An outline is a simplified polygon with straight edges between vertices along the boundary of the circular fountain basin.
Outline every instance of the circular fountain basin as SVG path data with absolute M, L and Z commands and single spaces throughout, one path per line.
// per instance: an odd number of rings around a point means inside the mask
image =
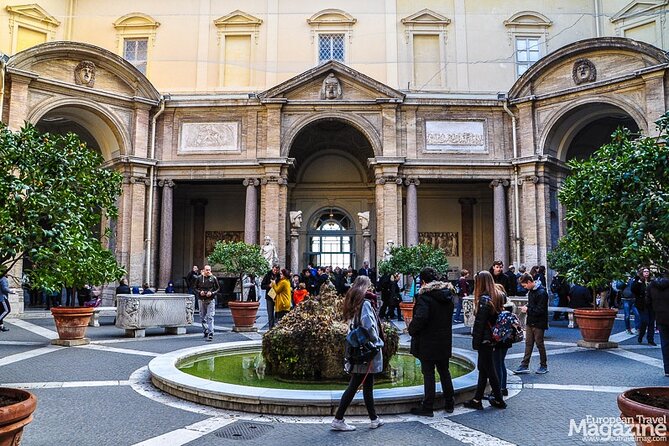
M 148 366 L 153 384 L 163 391 L 186 400 L 220 408 L 266 414 L 289 415 L 333 415 L 336 410 L 344 389 L 330 390 L 308 390 L 259 387 L 214 381 L 187 374 L 179 369 L 180 365 L 214 354 L 224 355 L 257 352 L 261 350 L 261 340 L 208 345 L 179 350 L 159 356 L 151 361 Z M 374 394 L 376 411 L 383 414 L 404 413 L 423 399 L 423 385 L 402 387 L 386 388 L 375 388 Z M 476 387 L 475 354 L 469 351 L 453 348 L 453 356 L 455 361 L 473 370 L 453 380 L 456 403 L 471 398 Z M 362 392 L 358 392 L 347 412 L 352 415 L 366 414 Z M 435 409 L 443 405 L 441 398 L 441 385 L 437 383 L 437 399 Z M 408 352 L 408 345 L 400 345 L 400 352 Z

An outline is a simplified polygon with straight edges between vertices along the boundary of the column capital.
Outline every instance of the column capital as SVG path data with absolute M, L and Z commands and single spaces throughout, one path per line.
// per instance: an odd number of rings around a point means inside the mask
M 403 178 L 391 175 L 380 175 L 376 177 L 375 183 L 378 185 L 384 185 L 388 183 L 394 183 L 400 186 L 403 182 Z
M 192 199 L 190 203 L 192 205 L 197 207 L 200 206 L 204 207 L 205 206 L 208 204 L 208 200 L 203 198 L 198 198 L 196 199 Z
M 260 184 L 260 180 L 257 178 L 247 178 L 245 179 L 244 179 L 242 184 L 247 187 L 249 186 L 253 186 L 253 187 L 261 185 Z
M 518 181 L 518 186 L 522 185 L 525 181 L 535 184 L 539 183 L 542 179 L 538 176 L 534 175 L 527 175 L 527 176 L 519 178 Z
M 412 177 L 408 177 L 404 179 L 404 185 L 407 186 L 413 185 L 418 186 L 420 185 L 420 180 L 417 178 Z
M 271 184 L 285 185 L 289 184 L 287 178 L 280 176 L 266 176 L 268 177 L 264 177 L 260 180 L 260 184 L 264 185 Z
M 150 186 L 150 179 L 146 177 L 140 176 L 126 176 L 128 177 L 124 177 L 124 181 L 123 182 L 127 184 L 143 184 L 147 186 Z
M 163 179 L 158 181 L 158 186 L 161 187 L 171 188 L 175 187 L 175 182 L 171 179 Z
M 500 186 L 507 187 L 510 185 L 510 181 L 507 179 L 495 179 L 490 182 L 489 186 L 490 188 L 494 188 Z
M 472 206 L 476 204 L 477 203 L 477 199 L 475 198 L 459 198 L 458 201 L 460 205 L 467 205 Z

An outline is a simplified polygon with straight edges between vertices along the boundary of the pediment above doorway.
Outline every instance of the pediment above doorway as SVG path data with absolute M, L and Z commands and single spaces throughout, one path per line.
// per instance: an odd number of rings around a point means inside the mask
M 339 103 L 367 101 L 372 102 L 402 102 L 406 95 L 349 67 L 337 61 L 330 61 L 306 71 L 258 95 L 259 99 L 263 102 L 272 102 L 278 100 L 282 100 L 286 102 L 314 102 L 334 104 Z

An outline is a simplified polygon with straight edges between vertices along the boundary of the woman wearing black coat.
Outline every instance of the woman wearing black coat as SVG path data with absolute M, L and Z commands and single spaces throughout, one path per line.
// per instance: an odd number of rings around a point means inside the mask
M 412 414 L 422 416 L 433 416 L 436 383 L 435 378 L 435 367 L 439 373 L 445 404 L 445 412 L 452 413 L 454 409 L 454 393 L 451 376 L 449 370 L 449 362 L 452 352 L 452 320 L 454 308 L 453 299 L 453 288 L 450 283 L 437 280 L 437 274 L 434 268 L 423 268 L 420 274 L 422 284 L 413 309 L 413 317 L 408 329 L 411 339 L 411 354 L 420 360 L 422 373 L 424 377 L 424 396 L 421 406 L 410 410 Z
M 475 319 L 472 333 L 473 337 L 472 342 L 473 349 L 478 351 L 477 367 L 479 374 L 476 391 L 474 398 L 464 403 L 465 407 L 479 410 L 483 409 L 482 401 L 487 383 L 489 382 L 492 389 L 493 399 L 489 400 L 491 406 L 502 409 L 507 407 L 502 395 L 499 380 L 493 362 L 493 350 L 494 344 L 492 336 L 492 329 L 502 308 L 502 301 L 501 294 L 496 289 L 492 275 L 486 271 L 482 271 L 475 277 L 474 303 Z

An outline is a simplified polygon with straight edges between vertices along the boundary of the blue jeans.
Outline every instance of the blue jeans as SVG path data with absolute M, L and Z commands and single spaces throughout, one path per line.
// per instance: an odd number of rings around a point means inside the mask
M 462 309 L 462 304 L 463 298 L 462 296 L 458 296 L 456 297 L 457 301 L 455 309 L 454 321 L 458 321 L 462 320 L 462 315 L 461 317 Z
M 653 311 L 646 310 L 639 312 L 641 321 L 639 326 L 638 333 L 638 341 L 641 342 L 645 333 L 649 343 L 654 342 L 655 322 L 655 316 Z
M 640 316 L 638 311 L 635 305 L 634 299 L 621 299 L 624 313 L 624 319 L 626 330 L 630 330 L 631 328 L 630 317 L 631 319 L 631 314 L 634 314 L 635 320 L 635 329 L 638 330 L 640 323 Z
M 498 346 L 494 348 L 493 353 L 493 364 L 499 379 L 501 389 L 506 389 L 507 385 L 507 372 L 505 364 L 505 358 L 508 352 L 508 348 Z
M 657 325 L 659 329 L 660 335 L 660 341 L 662 356 L 664 367 L 664 373 L 669 375 L 669 325 L 662 324 L 658 323 Z

